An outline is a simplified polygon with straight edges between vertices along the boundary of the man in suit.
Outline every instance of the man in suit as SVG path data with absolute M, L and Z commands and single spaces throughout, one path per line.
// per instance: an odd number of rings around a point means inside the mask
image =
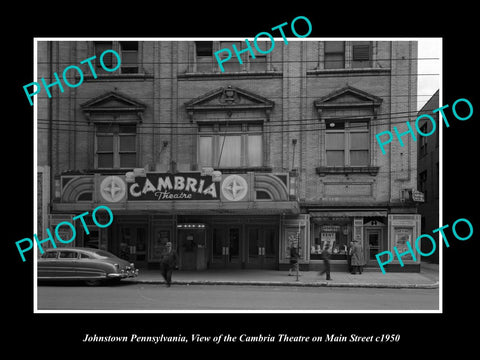
M 165 280 L 168 288 L 169 286 L 170 288 L 172 275 L 173 271 L 177 265 L 177 256 L 176 252 L 172 248 L 172 242 L 167 242 L 164 249 L 161 254 L 160 264 L 161 268 L 162 275 Z

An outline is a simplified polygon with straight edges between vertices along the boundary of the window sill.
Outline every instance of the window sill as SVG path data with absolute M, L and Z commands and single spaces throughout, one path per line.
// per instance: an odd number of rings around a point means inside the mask
M 319 69 L 307 70 L 307 75 L 322 75 L 341 74 L 364 73 L 376 73 L 380 74 L 383 73 L 388 74 L 392 71 L 391 70 L 390 68 L 373 68 L 369 67 L 371 68 L 351 68 L 329 69 Z
M 189 72 L 181 74 L 177 74 L 179 79 L 200 78 L 207 78 L 230 77 L 228 76 L 236 77 L 240 76 L 245 77 L 256 77 L 254 78 L 262 77 L 266 78 L 279 77 L 283 76 L 283 72 L 275 71 L 240 71 L 236 72 Z
M 89 81 L 96 82 L 94 81 L 113 80 L 117 81 L 120 80 L 133 80 L 153 78 L 153 75 L 142 72 L 143 73 L 127 73 L 123 74 L 119 73 L 104 74 L 98 73 L 96 78 L 95 79 L 93 75 L 84 75 L 84 81 Z
M 320 176 L 332 175 L 337 174 L 368 174 L 374 176 L 378 175 L 379 167 L 377 166 L 361 166 L 357 167 L 347 166 L 338 166 L 333 167 L 316 167 L 316 173 Z
M 260 166 L 262 167 L 245 167 L 225 168 L 218 168 L 217 170 L 221 171 L 224 174 L 233 174 L 231 173 L 240 174 L 250 172 L 257 172 L 270 173 L 274 170 L 273 169 L 272 167 Z

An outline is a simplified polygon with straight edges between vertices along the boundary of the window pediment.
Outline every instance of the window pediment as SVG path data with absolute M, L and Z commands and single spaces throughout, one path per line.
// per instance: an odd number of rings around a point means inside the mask
M 255 110 L 264 111 L 268 121 L 270 113 L 274 106 L 274 102 L 263 97 L 240 88 L 229 86 L 219 88 L 198 97 L 185 103 L 185 108 L 189 116 L 191 121 L 193 121 L 194 112 L 205 111 L 224 111 L 229 112 L 246 110 L 251 111 Z
M 324 110 L 347 109 L 351 109 L 368 108 L 372 110 L 372 114 L 376 117 L 378 109 L 384 99 L 373 95 L 366 92 L 350 86 L 346 86 L 323 97 L 313 102 L 320 116 Z
M 142 122 L 142 114 L 146 107 L 144 104 L 117 92 L 109 92 L 98 97 L 92 99 L 80 105 L 89 122 L 93 122 L 112 121 L 112 118 L 120 122 L 124 121 L 133 122 Z

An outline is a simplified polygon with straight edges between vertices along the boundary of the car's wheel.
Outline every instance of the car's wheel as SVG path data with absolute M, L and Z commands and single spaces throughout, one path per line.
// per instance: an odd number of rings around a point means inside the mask
M 88 279 L 90 280 L 85 280 L 85 284 L 88 286 L 98 286 L 102 284 L 102 280 L 96 279 Z

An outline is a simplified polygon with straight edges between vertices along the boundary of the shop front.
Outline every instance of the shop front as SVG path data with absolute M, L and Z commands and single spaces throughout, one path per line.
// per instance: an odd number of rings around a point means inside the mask
M 201 270 L 213 268 L 262 269 L 279 269 L 279 253 L 283 236 L 282 219 L 298 214 L 298 201 L 291 200 L 290 183 L 287 174 L 248 173 L 244 174 L 205 174 L 197 172 L 172 174 L 168 173 L 147 173 L 141 169 L 125 175 L 69 175 L 61 178 L 60 198 L 52 204 L 52 211 L 59 219 L 66 216 L 72 218 L 81 212 L 88 211 L 101 204 L 109 207 L 115 216 L 110 228 L 99 229 L 86 235 L 80 222 L 76 225 L 78 235 L 73 245 L 102 248 L 135 263 L 138 268 L 159 268 L 160 255 L 166 243 L 171 241 L 179 256 L 179 266 L 181 270 Z M 85 217 L 88 226 L 90 220 Z
M 397 247 L 400 253 L 407 250 L 406 241 L 410 241 L 420 234 L 420 215 L 416 214 L 393 213 L 387 209 L 373 209 L 363 210 L 345 209 L 327 210 L 320 211 L 310 211 L 310 219 L 309 268 L 315 270 L 323 268 L 323 259 L 322 254 L 327 245 L 331 252 L 330 261 L 333 269 L 339 271 L 349 271 L 349 251 L 353 241 L 358 242 L 362 249 L 366 269 L 379 269 L 376 254 L 386 251 L 393 251 L 393 247 Z M 406 266 L 400 269 L 398 262 L 392 263 L 390 270 L 410 271 L 418 268 L 420 255 L 415 262 L 411 255 L 403 257 Z

